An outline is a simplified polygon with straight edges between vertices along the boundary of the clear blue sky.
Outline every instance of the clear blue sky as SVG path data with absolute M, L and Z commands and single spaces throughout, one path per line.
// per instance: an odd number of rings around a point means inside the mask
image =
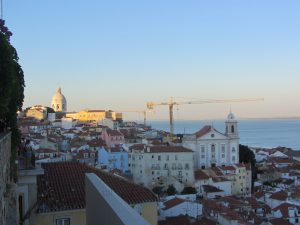
M 232 104 L 180 106 L 176 119 L 223 118 L 231 108 L 238 117 L 255 117 L 300 116 L 300 1 L 252 0 L 179 1 L 173 0 L 129 1 L 82 1 L 58 0 L 46 1 L 30 0 L 24 1 L 4 0 L 4 17 L 7 25 L 13 33 L 12 42 L 17 49 L 25 73 L 26 85 L 24 106 L 39 104 L 49 105 L 56 88 L 60 85 L 68 103 L 68 110 L 78 110 L 83 108 L 104 109 L 144 109 L 147 101 L 165 101 L 171 96 L 193 98 L 224 98 L 265 97 L 265 102 Z M 167 108 L 162 106 L 156 108 L 154 119 L 168 118 Z M 127 115 L 131 118 L 138 115 Z

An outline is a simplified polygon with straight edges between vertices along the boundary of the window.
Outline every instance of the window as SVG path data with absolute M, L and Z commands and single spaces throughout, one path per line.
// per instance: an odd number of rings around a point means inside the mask
M 213 134 L 211 134 L 211 136 L 213 139 L 215 135 Z
M 234 125 L 232 125 L 231 128 L 231 133 L 234 133 Z
M 201 148 L 201 153 L 205 153 L 205 146 L 202 145 Z
M 161 156 L 159 154 L 158 156 L 158 160 L 160 161 L 161 160 Z
M 211 147 L 211 152 L 215 152 L 215 144 L 212 144 Z
M 232 156 L 232 162 L 235 162 L 235 156 Z
M 166 158 L 167 161 L 169 161 L 169 155 L 167 155 Z
M 235 153 L 235 147 L 232 147 L 232 153 Z
M 175 160 L 178 160 L 178 156 L 176 154 L 175 156 Z
M 225 154 L 222 154 L 222 158 L 225 158 Z
M 223 144 L 222 143 L 221 148 L 222 153 L 225 153 L 225 145 Z
M 188 170 L 189 170 L 189 164 L 187 162 L 185 165 L 185 169 Z
M 205 157 L 205 155 L 201 155 L 201 158 L 204 159 Z
M 56 225 L 70 225 L 71 223 L 70 222 L 70 218 L 59 218 L 61 219 L 56 219 Z
M 176 168 L 176 163 L 172 163 L 172 169 L 175 170 Z
M 154 157 L 154 155 L 152 155 L 152 160 Z

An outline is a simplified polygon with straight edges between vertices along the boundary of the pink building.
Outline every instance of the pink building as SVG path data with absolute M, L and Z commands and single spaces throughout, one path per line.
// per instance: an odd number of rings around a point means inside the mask
M 118 145 L 121 145 L 125 143 L 124 139 L 124 135 L 119 131 L 117 130 L 107 129 L 103 129 L 101 137 L 105 142 L 108 147 L 114 147 Z

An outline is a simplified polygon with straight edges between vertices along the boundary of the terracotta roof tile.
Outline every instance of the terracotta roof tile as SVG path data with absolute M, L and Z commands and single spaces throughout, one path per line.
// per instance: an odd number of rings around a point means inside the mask
M 149 148 L 150 152 L 151 153 L 168 152 L 193 152 L 192 150 L 181 146 L 147 146 L 146 149 Z M 147 152 L 146 150 L 145 153 Z
M 158 225 L 189 225 L 191 224 L 189 219 L 188 216 L 184 215 L 178 215 L 180 216 L 171 217 L 167 217 L 165 220 L 161 221 L 158 222 Z
M 299 210 L 300 210 L 300 206 L 298 206 L 288 203 L 283 203 L 278 206 L 272 209 L 274 211 L 280 210 L 281 214 L 282 214 L 283 218 L 287 218 L 289 217 L 288 212 L 288 208 L 291 207 L 295 207 Z
M 200 170 L 196 170 L 194 173 L 196 181 L 197 180 L 208 180 L 209 178 L 209 177 L 204 171 L 199 169 Z
M 280 191 L 278 192 L 274 192 L 276 193 L 271 194 L 270 198 L 273 199 L 279 200 L 283 201 L 287 199 L 288 195 L 285 191 Z
M 201 137 L 208 133 L 212 130 L 212 126 L 208 125 L 205 126 L 197 132 L 195 134 L 197 138 Z
M 196 221 L 190 225 L 215 225 L 218 223 L 214 221 L 204 217 L 200 219 L 201 220 Z
M 223 190 L 221 190 L 218 188 L 214 186 L 210 185 L 202 185 L 202 186 L 204 190 L 204 192 L 211 193 L 219 192 L 223 192 Z
M 110 136 L 124 136 L 121 132 L 117 130 L 107 129 L 106 130 L 107 134 Z
M 157 197 L 149 190 L 144 187 L 135 184 L 107 173 L 85 165 L 75 162 L 61 162 L 57 163 L 51 163 L 43 164 L 44 175 L 38 176 L 37 180 L 38 192 L 38 213 L 43 213 L 47 212 L 68 210 L 81 209 L 85 208 L 85 173 L 95 173 L 114 191 L 129 204 L 135 204 L 145 202 L 153 202 L 157 201 Z
M 163 209 L 164 210 L 166 210 L 171 208 L 184 202 L 186 202 L 186 200 L 179 198 L 175 197 L 175 198 L 169 200 L 163 203 L 165 206 Z
M 276 219 L 271 219 L 269 222 L 273 225 L 292 225 L 292 224 L 282 218 L 274 218 Z

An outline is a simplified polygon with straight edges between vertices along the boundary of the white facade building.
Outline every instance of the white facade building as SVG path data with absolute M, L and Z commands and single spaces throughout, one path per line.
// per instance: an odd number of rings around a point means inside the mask
M 67 110 L 67 102 L 65 97 L 61 92 L 61 88 L 59 87 L 56 92 L 54 96 L 52 98 L 51 102 L 51 106 L 54 110 L 56 112 L 66 112 Z
M 183 140 L 183 146 L 193 150 L 194 152 L 194 164 L 195 168 L 202 168 L 202 169 L 214 166 L 221 166 L 234 164 L 239 162 L 239 139 L 237 123 L 238 123 L 233 114 L 234 113 L 230 113 L 227 118 L 225 122 L 226 132 L 224 134 L 216 130 L 213 126 L 207 125 L 197 132 L 193 134 L 188 135 L 184 135 Z
M 165 218 L 168 217 L 173 217 L 181 215 L 188 215 L 188 216 L 196 219 L 200 216 L 202 215 L 202 204 L 195 202 L 190 201 L 188 200 L 175 197 L 175 198 L 169 200 L 163 203 L 163 207 L 159 210 L 161 217 Z
M 133 176 L 135 182 L 151 188 L 158 186 L 166 188 L 170 185 L 173 184 L 177 191 L 181 191 L 185 186 L 193 186 L 194 181 L 193 168 L 193 154 L 192 150 L 179 146 L 153 146 L 135 145 L 130 147 L 128 159 L 129 163 L 129 169 Z

